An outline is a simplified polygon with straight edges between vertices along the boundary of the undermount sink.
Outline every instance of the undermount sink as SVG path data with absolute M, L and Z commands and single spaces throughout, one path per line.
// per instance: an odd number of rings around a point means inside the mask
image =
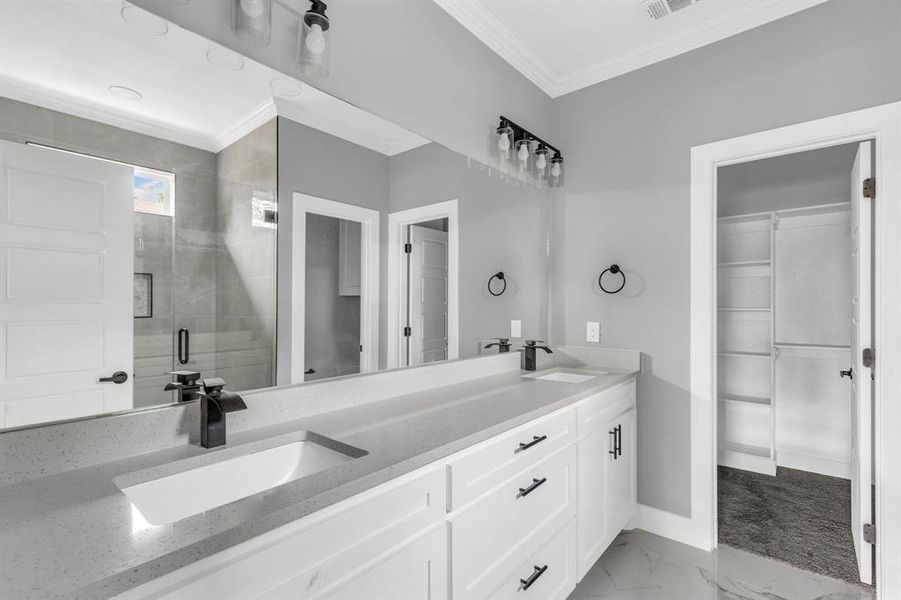
M 118 485 L 122 491 L 147 524 L 154 526 L 167 524 L 273 488 L 344 463 L 366 454 L 366 452 L 316 434 L 307 433 L 304 439 L 180 471 L 174 474 L 131 485 Z
M 526 375 L 537 380 L 576 384 L 588 381 L 600 375 L 605 375 L 609 373 L 605 371 L 595 371 L 591 374 L 587 374 L 571 372 L 559 370 L 557 370 L 544 374 Z

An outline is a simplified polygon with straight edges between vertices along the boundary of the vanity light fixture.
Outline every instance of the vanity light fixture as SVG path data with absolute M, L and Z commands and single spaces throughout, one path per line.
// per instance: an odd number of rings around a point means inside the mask
M 521 172 L 528 170 L 530 158 L 534 156 L 534 166 L 533 175 L 539 179 L 545 179 L 548 165 L 550 165 L 550 176 L 549 185 L 558 186 L 562 184 L 561 180 L 563 160 L 562 154 L 560 150 L 504 116 L 500 116 L 500 123 L 496 130 L 498 136 L 497 141 L 500 162 L 504 164 L 509 158 L 511 146 L 515 149 L 516 157 L 516 162 Z M 547 159 L 553 151 L 553 158 Z
M 327 4 L 321 0 L 310 0 L 312 6 L 301 19 L 297 53 L 297 60 L 301 68 L 305 73 L 313 75 L 327 75 L 330 50 L 330 46 L 328 42 L 330 22 L 326 14 Z
M 236 36 L 249 45 L 257 47 L 265 47 L 270 44 L 271 36 L 271 0 L 232 0 L 233 4 L 232 17 L 232 28 Z

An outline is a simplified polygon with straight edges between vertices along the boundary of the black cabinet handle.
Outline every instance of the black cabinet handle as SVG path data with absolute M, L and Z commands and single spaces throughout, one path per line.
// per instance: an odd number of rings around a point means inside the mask
M 520 442 L 518 451 L 523 451 L 528 449 L 547 439 L 547 435 L 543 435 L 539 436 L 533 436 L 533 440 L 527 443 Z
M 548 567 L 545 565 L 540 567 L 535 564 L 533 573 L 526 579 L 520 579 L 522 586 L 523 591 L 527 590 L 544 574 Z
M 615 426 L 613 430 L 612 428 L 609 432 L 610 435 L 613 436 L 611 444 L 611 450 L 608 450 L 608 454 L 612 455 L 614 460 L 618 459 L 617 446 L 617 430 Z
M 111 382 L 116 384 L 120 384 L 125 383 L 128 379 L 128 374 L 123 371 L 116 371 L 112 376 L 108 377 L 103 377 L 99 379 L 99 382 Z
M 189 330 L 183 327 L 178 330 L 178 362 L 183 365 L 188 363 L 190 359 L 190 352 L 189 345 L 190 347 Z
M 533 477 L 533 483 L 525 488 L 519 488 L 519 493 L 516 498 L 527 496 L 547 481 L 547 478 L 535 479 Z
M 618 424 L 615 429 L 616 429 L 616 448 L 617 456 L 622 456 L 622 425 Z

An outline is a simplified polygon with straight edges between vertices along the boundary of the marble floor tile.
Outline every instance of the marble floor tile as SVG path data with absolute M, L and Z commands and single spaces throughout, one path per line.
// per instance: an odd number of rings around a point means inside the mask
M 707 552 L 638 530 L 622 533 L 587 574 L 570 596 L 569 600 L 787 600 L 875 600 L 875 594 L 871 589 L 809 572 L 778 561 L 723 545 L 712 552 Z

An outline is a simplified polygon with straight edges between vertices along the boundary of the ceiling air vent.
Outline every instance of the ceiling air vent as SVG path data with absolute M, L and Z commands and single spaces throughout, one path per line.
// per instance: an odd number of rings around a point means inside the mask
M 699 1 L 700 0 L 646 0 L 645 2 L 648 14 L 654 20 L 659 20 L 668 16 Z

